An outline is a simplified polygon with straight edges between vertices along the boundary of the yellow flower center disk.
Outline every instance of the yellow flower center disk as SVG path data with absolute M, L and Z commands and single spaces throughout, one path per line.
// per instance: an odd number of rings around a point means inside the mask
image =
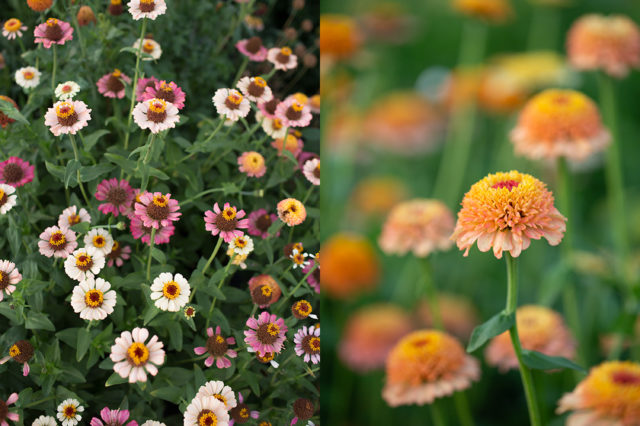
M 118 250 L 120 246 L 119 242 L 115 241 L 114 241 L 111 252 L 112 252 L 112 253 L 117 251 Z
M 160 90 L 164 91 L 165 92 L 172 92 L 173 90 L 171 86 L 165 82 L 162 82 L 160 86 Z
M 143 343 L 135 342 L 127 349 L 127 357 L 129 358 L 130 362 L 137 366 L 142 365 L 146 363 L 150 355 L 149 350 Z
M 242 248 L 246 247 L 248 243 L 247 242 L 243 237 L 237 237 L 235 243 L 236 247 Z
M 618 420 L 637 420 L 640 416 L 640 364 L 628 361 L 610 361 L 593 368 L 581 385 L 584 399 L 583 405 L 605 415 L 610 416 Z M 620 422 L 626 424 L 634 423 Z
M 75 406 L 73 405 L 65 405 L 62 411 L 63 416 L 67 419 L 75 419 L 76 414 L 77 410 Z
M 79 223 L 80 222 L 80 218 L 79 215 L 75 214 L 71 214 L 68 218 L 68 222 L 70 225 L 74 225 Z
M 4 29 L 10 32 L 16 32 L 20 29 L 21 25 L 21 21 L 15 18 L 12 18 L 7 21 L 6 21 L 4 25 Z
M 236 216 L 237 213 L 235 208 L 234 207 L 230 207 L 225 209 L 224 210 L 222 213 L 223 218 L 228 221 L 229 221 L 233 220 Z
M 154 0 L 140 0 L 140 4 L 141 3 L 149 5 L 154 4 Z
M 35 76 L 35 74 L 31 71 L 24 71 L 23 74 L 23 78 L 26 80 L 32 80 Z
M 198 425 L 201 426 L 215 426 L 218 424 L 217 417 L 211 410 L 203 410 L 198 417 Z
M 105 246 L 106 245 L 106 241 L 104 237 L 100 235 L 96 235 L 93 239 L 93 245 L 98 248 L 101 248 Z
M 224 339 L 221 335 L 217 335 L 216 338 L 216 342 L 219 343 L 224 343 L 225 340 Z
M 241 94 L 236 92 L 233 92 L 228 95 L 227 100 L 228 101 L 234 105 L 239 106 L 243 100 L 244 99 L 242 95 Z
M 262 286 L 261 291 L 262 295 L 268 297 L 270 297 L 271 296 L 273 292 L 271 288 L 270 287 L 265 285 L 266 286 Z
M 20 355 L 21 352 L 19 348 L 16 344 L 15 344 L 11 346 L 10 349 L 9 353 L 11 357 L 15 358 L 15 357 Z
M 4 198 L 5 194 L 4 190 L 0 189 L 0 200 L 2 200 Z
M 278 130 L 282 129 L 283 125 L 282 120 L 278 118 L 275 118 L 273 121 L 272 126 L 274 130 Z
M 155 113 L 160 114 L 164 113 L 166 110 L 166 103 L 165 101 L 160 99 L 155 98 L 149 101 L 149 110 Z
M 308 343 L 309 347 L 314 352 L 319 352 L 320 350 L 320 338 L 316 337 L 312 337 L 309 341 Z
M 120 5 L 122 4 L 122 0 L 111 0 L 111 5 L 118 6 L 116 5 Z
M 54 18 L 48 18 L 46 22 L 47 26 L 52 27 L 58 25 L 58 20 Z
M 589 101 L 587 97 L 578 92 L 570 90 L 548 90 L 535 97 L 532 101 L 532 105 L 541 113 L 552 116 L 558 115 L 568 115 L 581 114 L 585 112 L 589 105 Z
M 112 76 L 116 78 L 120 78 L 122 74 L 120 70 L 119 69 L 115 69 L 112 73 Z
M 215 394 L 212 396 L 224 404 L 227 405 L 227 400 L 223 395 L 219 394 Z
M 181 291 L 180 287 L 178 283 L 172 280 L 164 284 L 163 289 L 163 293 L 164 297 L 171 300 L 175 299 L 180 295 Z
M 307 316 L 312 312 L 312 308 L 310 304 L 305 300 L 300 300 L 302 301 L 297 302 L 295 308 L 294 308 L 299 315 L 303 316 Z
M 294 263 L 299 264 L 297 265 L 302 265 L 305 261 L 305 257 L 301 254 L 296 254 L 293 259 Z
M 282 49 L 281 47 L 280 54 L 281 54 L 285 56 L 290 56 L 292 54 L 292 50 L 288 47 L 283 47 Z
M 71 103 L 65 102 L 61 102 L 56 108 L 56 113 L 59 118 L 67 118 L 71 116 L 75 112 L 74 107 Z M 73 216 L 77 217 L 77 221 L 75 223 L 79 222 L 79 218 L 75 215 L 70 215 L 69 220 L 70 224 Z
M 247 408 L 242 408 L 239 413 L 240 417 L 244 418 L 248 418 L 249 416 L 249 412 Z
M 278 335 L 280 331 L 280 327 L 276 324 L 272 323 L 270 323 L 267 328 L 267 332 L 272 336 L 274 336 Z
M 303 109 L 304 107 L 305 106 L 297 101 L 295 101 L 291 104 L 291 108 L 296 112 L 301 112 Z
M 92 257 L 89 255 L 85 253 L 81 253 L 76 256 L 76 266 L 81 267 L 90 265 L 92 262 Z
M 153 204 L 159 207 L 166 207 L 168 204 L 168 199 L 163 195 L 157 195 L 159 196 L 154 196 L 153 200 Z
M 292 250 L 297 250 L 300 254 L 304 249 L 302 243 L 296 243 L 292 246 Z
M 103 304 L 104 296 L 102 291 L 96 289 L 92 289 L 85 293 L 85 304 L 90 307 L 95 308 L 99 307 Z
M 267 86 L 267 82 L 261 77 L 255 77 L 253 80 L 253 82 L 256 86 L 264 88 Z
M 151 41 L 145 41 L 142 47 L 144 52 L 149 53 L 153 52 L 155 46 L 154 45 Z
M 49 244 L 57 247 L 65 244 L 66 243 L 66 239 L 62 231 L 56 231 L 51 234 L 49 241 Z

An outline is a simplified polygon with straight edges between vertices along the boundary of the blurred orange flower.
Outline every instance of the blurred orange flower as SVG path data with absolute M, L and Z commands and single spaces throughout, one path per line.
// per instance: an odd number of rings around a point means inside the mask
M 378 217 L 385 216 L 391 209 L 395 205 L 408 198 L 409 192 L 403 181 L 390 176 L 378 176 L 366 178 L 358 182 L 351 195 L 350 206 L 356 218 L 364 216 L 367 217 Z
M 329 14 L 323 14 L 320 18 L 320 53 L 323 59 L 321 60 L 347 60 L 360 48 L 362 41 L 362 37 L 359 29 L 355 21 L 350 17 L 345 15 Z
M 466 15 L 488 21 L 494 23 L 500 23 L 505 21 L 512 15 L 513 11 L 510 2 L 507 0 L 453 0 L 453 5 L 454 9 Z
M 462 296 L 446 293 L 439 293 L 437 300 L 442 320 L 445 330 L 462 340 L 467 341 L 476 325 L 479 323 L 477 311 L 472 302 L 468 299 Z M 433 321 L 430 306 L 426 300 L 422 300 L 419 304 L 416 312 L 419 325 L 425 327 L 433 327 Z

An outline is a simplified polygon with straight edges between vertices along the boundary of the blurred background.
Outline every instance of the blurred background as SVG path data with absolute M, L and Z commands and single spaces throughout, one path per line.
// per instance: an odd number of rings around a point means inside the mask
M 465 346 L 473 328 L 503 309 L 506 300 L 505 261 L 472 248 L 467 259 L 455 246 L 428 256 L 428 264 L 412 255 L 392 256 L 384 254 L 377 243 L 385 220 L 393 205 L 412 198 L 437 198 L 456 214 L 465 191 L 474 183 L 490 173 L 515 169 L 543 180 L 556 195 L 558 182 L 555 164 L 515 157 L 509 134 L 525 101 L 545 87 L 575 88 L 600 104 L 597 73 L 573 71 L 566 61 L 566 33 L 576 18 L 589 13 L 626 15 L 637 23 L 640 19 L 640 4 L 633 1 L 526 0 L 512 1 L 457 1 L 448 0 L 356 1 L 322 0 L 321 9 L 322 158 L 325 170 L 321 197 L 322 231 L 322 420 L 331 425 L 397 425 L 430 424 L 429 408 L 416 406 L 390 408 L 382 398 L 385 356 L 403 334 L 432 325 L 424 280 L 424 264 L 430 265 L 446 329 Z M 571 164 L 572 229 L 575 250 L 569 267 L 561 256 L 562 249 L 537 240 L 520 258 L 520 304 L 544 305 L 563 315 L 581 348 L 575 361 L 586 368 L 605 360 L 610 350 L 612 332 L 625 337 L 620 356 L 627 359 L 637 356 L 638 332 L 637 312 L 622 309 L 627 295 L 616 277 L 610 216 L 607 204 L 603 154 L 579 165 Z M 637 284 L 640 234 L 640 174 L 635 163 L 640 153 L 637 99 L 640 91 L 640 77 L 634 72 L 615 82 L 619 147 L 622 152 L 626 226 L 633 250 L 627 266 L 633 283 Z M 486 363 L 483 348 L 472 354 L 482 362 L 482 378 L 466 392 L 476 425 L 527 425 L 526 405 L 517 369 L 504 373 Z M 545 425 L 563 425 L 565 417 L 554 414 L 559 398 L 585 376 L 570 370 L 550 373 L 537 370 L 533 372 Z M 459 424 L 453 398 L 444 398 L 441 403 L 448 424 Z

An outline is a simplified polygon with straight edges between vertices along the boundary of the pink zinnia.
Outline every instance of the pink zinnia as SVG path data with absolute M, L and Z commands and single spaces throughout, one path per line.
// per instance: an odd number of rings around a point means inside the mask
M 129 259 L 131 254 L 132 250 L 130 246 L 122 246 L 118 241 L 114 241 L 112 248 L 110 253 L 105 256 L 108 261 L 107 266 L 111 267 L 115 264 L 117 267 L 121 267 L 125 260 Z M 156 242 L 157 238 L 158 233 L 156 233 Z
M 69 23 L 53 18 L 49 18 L 46 22 L 35 27 L 34 33 L 35 43 L 42 43 L 44 47 L 48 49 L 54 44 L 64 45 L 68 41 L 73 39 L 73 28 Z
M 4 297 L 4 292 L 8 296 L 15 291 L 16 287 L 15 284 L 19 283 L 22 279 L 22 276 L 14 263 L 7 260 L 0 260 L 0 301 L 2 301 Z
M 180 210 L 178 201 L 172 198 L 170 193 L 164 194 L 157 192 L 154 193 L 146 192 L 138 197 L 140 201 L 135 203 L 134 212 L 137 217 L 142 220 L 144 226 L 151 227 L 158 229 L 170 225 L 172 221 L 177 221 L 182 213 L 177 212 Z
M 132 188 L 127 180 L 119 180 L 115 178 L 108 179 L 110 180 L 104 179 L 97 187 L 95 197 L 100 201 L 106 201 L 98 206 L 98 210 L 105 214 L 111 213 L 116 217 L 120 214 L 126 215 L 130 211 L 135 195 L 133 188 Z
M 235 344 L 235 338 L 233 337 L 224 338 L 221 334 L 221 329 L 218 325 L 215 330 L 215 335 L 213 328 L 209 327 L 207 331 L 208 338 L 205 346 L 194 348 L 194 352 L 198 355 L 209 353 L 209 357 L 205 360 L 205 364 L 207 367 L 211 367 L 215 360 L 217 368 L 228 368 L 232 365 L 230 360 L 226 356 L 230 358 L 237 358 L 237 352 L 233 350 L 229 349 L 229 345 Z
M 149 87 L 154 87 L 158 81 L 154 76 L 150 76 L 152 77 L 138 79 L 136 90 L 136 101 L 142 103 L 145 91 Z
M 253 236 L 259 236 L 264 239 L 269 238 L 268 228 L 277 220 L 277 216 L 274 214 L 269 214 L 266 209 L 259 209 L 249 214 L 248 221 L 248 233 Z M 279 232 L 275 235 L 278 236 Z
M 179 110 L 184 108 L 186 96 L 183 90 L 173 82 L 168 82 L 164 81 L 156 81 L 154 85 L 148 85 L 142 95 L 142 101 L 150 100 L 155 98 L 164 100 L 164 101 L 172 103 Z
M 244 331 L 245 337 L 244 341 L 255 351 L 262 357 L 267 352 L 280 353 L 283 348 L 288 328 L 285 324 L 284 319 L 279 318 L 275 315 L 265 311 L 259 315 L 257 320 L 253 317 L 249 318 L 245 324 L 251 329 Z
M 314 364 L 318 364 L 320 361 L 320 328 L 314 326 L 308 327 L 304 326 L 294 335 L 295 353 L 299 356 L 303 358 L 304 362 L 308 362 L 310 361 Z
M 99 92 L 106 97 L 122 99 L 125 95 L 125 85 L 123 81 L 130 85 L 131 79 L 116 68 L 113 72 L 106 74 L 100 78 L 96 84 Z
M 76 248 L 78 244 L 76 240 L 76 233 L 69 228 L 60 228 L 57 226 L 53 226 L 45 229 L 39 236 L 40 240 L 38 243 L 40 253 L 47 257 L 58 257 L 66 259 Z
M 282 102 L 275 96 L 268 101 L 261 101 L 257 103 L 259 109 L 261 114 L 265 117 L 271 119 L 276 119 L 276 112 L 278 105 Z
M 130 228 L 132 236 L 136 239 L 141 239 L 142 242 L 146 244 L 150 244 L 151 227 L 144 226 L 142 220 L 134 215 L 130 216 Z M 173 224 L 169 224 L 168 226 L 158 228 L 156 231 L 154 244 L 164 244 L 170 242 L 170 237 L 174 234 L 175 228 Z
M 7 184 L 17 188 L 32 181 L 34 177 L 34 166 L 18 157 L 12 157 L 7 160 L 0 163 L 0 183 Z
M 147 372 L 154 376 L 159 372 L 157 366 L 163 365 L 165 358 L 165 351 L 162 349 L 164 345 L 155 334 L 146 344 L 145 342 L 149 336 L 149 331 L 145 328 L 135 328 L 130 332 L 125 330 L 119 337 L 115 339 L 115 343 L 111 348 L 110 358 L 115 364 L 113 368 L 122 378 L 127 378 L 131 384 L 139 381 L 146 382 L 147 378 Z
M 251 60 L 256 62 L 260 62 L 264 61 L 267 57 L 268 50 L 263 46 L 262 41 L 259 37 L 255 36 L 249 39 L 245 39 L 241 40 L 236 43 L 236 47 L 240 53 L 247 57 Z
M 7 419 L 17 422 L 19 421 L 19 415 L 16 413 L 11 413 L 6 411 L 4 412 L 0 412 L 1 417 L 0 418 L 0 426 L 9 426 L 6 420 Z M 13 404 L 17 401 L 19 397 L 17 393 L 12 393 L 6 401 L 6 402 L 0 399 L 0 403 L 7 407 Z
M 285 127 L 295 127 L 293 128 L 305 127 L 309 125 L 312 118 L 312 114 L 309 107 L 293 98 L 289 98 L 284 101 L 279 103 L 276 109 L 275 116 L 280 119 Z
M 246 214 L 243 210 L 237 211 L 236 207 L 225 202 L 223 210 L 220 209 L 218 203 L 214 203 L 213 211 L 209 210 L 205 211 L 205 229 L 211 232 L 213 236 L 219 235 L 228 243 L 245 233 L 239 229 L 246 229 L 249 225 L 249 219 L 242 219 Z
M 105 406 L 100 412 L 101 420 L 96 417 L 91 418 L 90 426 L 138 426 L 138 423 L 134 420 L 127 422 L 129 415 L 129 410 L 112 410 Z

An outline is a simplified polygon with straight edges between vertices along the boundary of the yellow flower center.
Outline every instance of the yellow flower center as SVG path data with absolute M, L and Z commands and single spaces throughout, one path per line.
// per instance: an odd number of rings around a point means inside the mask
M 30 71 L 24 71 L 23 74 L 23 78 L 26 80 L 32 80 L 35 76 L 34 72 Z
M 218 424 L 217 420 L 217 416 L 212 412 L 208 409 L 207 412 L 202 412 L 198 418 L 198 422 L 199 426 L 215 426 Z
M 122 2 L 122 0 L 111 0 L 111 5 L 120 5 Z
M 2 200 L 4 198 L 5 194 L 4 190 L 0 189 L 0 200 Z
M 628 361 L 613 361 L 604 363 L 592 369 L 590 373 L 582 383 L 585 406 L 612 417 L 618 420 L 625 419 L 634 420 L 639 418 L 640 414 L 640 364 Z
M 532 99 L 532 105 L 538 112 L 546 115 L 557 116 L 575 115 L 582 114 L 589 109 L 590 104 L 588 98 L 584 95 L 576 91 L 570 90 L 546 90 Z
M 149 350 L 143 343 L 135 342 L 127 349 L 127 355 L 131 363 L 137 366 L 142 365 L 146 363 L 150 355 Z
M 75 406 L 70 404 L 63 407 L 62 414 L 65 419 L 75 419 L 76 414 L 77 410 Z
M 274 130 L 279 130 L 283 128 L 283 124 L 281 119 L 277 118 L 276 117 L 273 121 L 272 126 Z
M 224 343 L 224 339 L 221 335 L 217 335 L 216 338 L 216 342 L 219 343 Z
M 90 307 L 95 308 L 99 307 L 103 304 L 104 296 L 102 291 L 96 289 L 92 289 L 85 293 L 85 304 Z
M 115 252 L 119 249 L 120 245 L 119 242 L 115 241 L 114 241 L 111 252 Z
M 155 98 L 149 101 L 149 110 L 155 113 L 156 113 L 160 114 L 165 112 L 166 110 L 166 103 L 165 101 L 160 99 Z
M 300 265 L 304 264 L 305 260 L 305 258 L 302 254 L 298 253 L 299 254 L 294 255 L 293 260 L 297 265 Z
M 173 90 L 171 86 L 165 82 L 162 82 L 160 86 L 160 90 L 164 91 L 165 92 L 172 92 Z
M 281 48 L 280 52 L 282 55 L 289 56 L 292 54 L 292 50 L 288 47 L 285 47 Z
M 140 0 L 140 3 L 147 4 L 147 5 L 152 4 L 154 4 L 154 0 Z
M 235 241 L 235 246 L 241 248 L 242 248 L 246 247 L 248 243 L 247 242 L 243 237 L 237 237 Z
M 93 245 L 98 248 L 101 248 L 105 246 L 106 245 L 106 241 L 104 237 L 100 235 L 97 235 L 93 237 Z
M 227 400 L 223 395 L 219 394 L 214 394 L 213 397 L 220 401 L 226 405 L 227 405 Z
M 10 351 L 9 352 L 10 356 L 15 358 L 15 357 L 20 355 L 21 353 L 19 347 L 15 344 L 10 347 Z
M 59 118 L 67 118 L 71 116 L 75 112 L 74 107 L 71 103 L 67 102 L 61 102 L 56 108 L 56 113 Z M 77 215 L 73 215 L 69 217 L 70 224 L 72 216 L 76 216 Z M 79 218 L 78 216 L 78 220 L 79 222 Z
M 153 204 L 159 207 L 166 207 L 168 204 L 168 199 L 163 195 L 158 195 L 153 197 Z
M 230 207 L 225 209 L 224 210 L 222 213 L 223 218 L 228 221 L 229 221 L 233 220 L 236 216 L 236 210 L 234 207 Z
M 253 80 L 253 82 L 256 86 L 261 87 L 263 88 L 267 86 L 267 82 L 261 77 L 255 77 Z
M 273 292 L 271 288 L 270 287 L 265 285 L 266 286 L 262 286 L 261 291 L 262 295 L 268 297 L 270 297 L 271 296 Z
M 49 18 L 48 20 L 47 18 L 46 24 L 51 27 L 58 25 L 58 20 L 54 18 Z
M 163 294 L 165 298 L 172 300 L 176 298 L 180 295 L 181 291 L 180 287 L 178 283 L 172 280 L 164 284 L 163 289 Z
M 294 111 L 299 112 L 301 112 L 303 109 L 304 107 L 305 106 L 297 101 L 294 101 L 291 105 L 291 107 Z
M 17 32 L 20 28 L 22 24 L 21 21 L 15 18 L 12 18 L 7 21 L 6 21 L 4 25 L 4 29 L 10 32 Z
M 303 250 L 304 249 L 302 243 L 298 243 L 300 242 L 296 243 L 292 246 L 292 250 L 296 250 L 301 253 Z
M 248 418 L 249 416 L 249 412 L 247 408 L 242 408 L 239 413 L 240 417 L 244 418 Z
M 277 324 L 271 323 L 267 326 L 267 331 L 271 336 L 275 336 L 279 334 L 280 330 L 280 328 Z
M 240 105 L 244 98 L 242 97 L 244 96 L 237 92 L 233 92 L 228 95 L 227 100 L 231 103 L 235 105 Z
M 152 42 L 147 40 L 147 41 L 144 42 L 142 47 L 143 49 L 146 53 L 150 53 L 153 52 L 155 46 Z
M 80 222 L 80 219 L 79 215 L 75 214 L 71 214 L 68 218 L 68 222 L 71 226 Z
M 320 338 L 316 337 L 312 337 L 309 341 L 308 343 L 309 347 L 314 352 L 319 352 L 320 350 Z
M 76 257 L 76 266 L 80 267 L 83 266 L 87 266 L 91 264 L 92 262 L 92 257 L 89 255 L 85 253 L 79 253 Z

